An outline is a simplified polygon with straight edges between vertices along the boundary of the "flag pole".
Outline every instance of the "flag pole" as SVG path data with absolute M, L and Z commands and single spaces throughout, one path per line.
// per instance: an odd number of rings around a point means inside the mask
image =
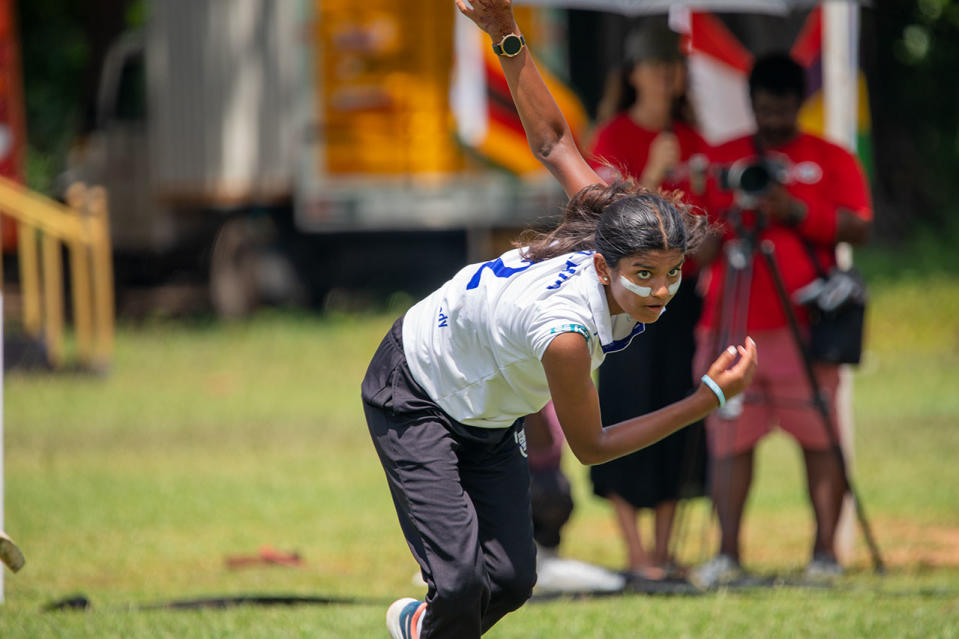
M 822 6 L 823 16 L 823 84 L 826 137 L 855 154 L 857 141 L 858 87 L 859 6 L 854 2 L 824 2 Z M 840 366 L 840 384 L 837 396 L 837 408 L 841 447 L 851 474 L 854 458 L 853 384 L 852 371 L 848 365 Z M 846 494 L 836 532 L 836 544 L 840 557 L 847 561 L 852 559 L 855 537 L 855 507 L 851 496 Z M 836 249 L 837 264 L 847 268 L 852 264 L 852 247 L 842 242 Z

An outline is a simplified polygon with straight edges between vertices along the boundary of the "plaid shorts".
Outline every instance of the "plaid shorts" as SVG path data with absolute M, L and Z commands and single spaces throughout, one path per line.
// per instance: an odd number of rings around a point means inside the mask
M 741 414 L 725 418 L 716 410 L 706 420 L 707 436 L 711 457 L 724 458 L 748 451 L 754 448 L 760 439 L 777 426 L 794 437 L 804 450 L 826 450 L 832 446 L 826 426 L 812 399 L 812 394 L 804 369 L 801 357 L 788 327 L 769 331 L 758 331 L 751 334 L 757 345 L 758 363 L 756 374 L 751 385 L 745 392 Z M 826 400 L 834 430 L 835 441 L 839 442 L 836 400 L 839 383 L 839 366 L 815 363 L 814 370 L 818 385 Z M 706 371 L 718 353 L 715 333 L 708 330 L 697 329 L 697 350 L 693 365 L 697 380 Z

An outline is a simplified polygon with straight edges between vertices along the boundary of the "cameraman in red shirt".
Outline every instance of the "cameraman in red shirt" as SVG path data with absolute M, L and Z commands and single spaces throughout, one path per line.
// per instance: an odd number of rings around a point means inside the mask
M 704 372 L 719 339 L 735 339 L 735 335 L 719 336 L 722 318 L 738 311 L 745 324 L 736 328 L 753 336 L 763 354 L 751 387 L 744 394 L 741 410 L 708 416 L 707 429 L 710 457 L 710 488 L 721 526 L 720 554 L 694 571 L 693 580 L 704 589 L 743 578 L 740 562 L 740 524 L 752 477 L 753 453 L 758 441 L 776 425 L 791 435 L 802 447 L 810 496 L 818 529 L 806 574 L 810 577 L 831 577 L 842 573 L 834 550 L 834 538 L 845 488 L 840 462 L 832 449 L 832 441 L 812 401 L 807 378 L 771 273 L 759 252 L 753 250 L 748 308 L 732 308 L 738 301 L 723 292 L 728 257 L 719 245 L 707 271 L 703 314 L 697 329 L 697 353 L 693 369 Z M 742 234 L 753 235 L 756 245 L 768 239 L 775 247 L 774 256 L 789 295 L 818 277 L 809 252 L 814 254 L 824 272 L 835 264 L 835 247 L 838 242 L 864 243 L 873 219 L 870 198 L 863 172 L 854 155 L 824 139 L 798 131 L 798 115 L 805 91 L 804 69 L 783 53 L 758 59 L 749 78 L 750 98 L 757 126 L 756 134 L 739 138 L 713 149 L 710 158 L 711 168 L 741 166 L 760 162 L 775 168 L 771 185 L 753 201 L 743 200 L 743 192 L 710 179 L 708 213 L 724 227 L 722 245 Z M 817 382 L 836 423 L 836 392 L 840 378 L 837 364 L 815 364 Z M 802 307 L 793 306 L 802 331 L 808 330 L 808 319 Z

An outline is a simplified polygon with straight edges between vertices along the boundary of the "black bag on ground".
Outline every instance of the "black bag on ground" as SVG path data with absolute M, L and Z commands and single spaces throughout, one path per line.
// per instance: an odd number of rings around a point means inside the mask
M 845 269 L 833 268 L 829 273 L 825 273 L 816 259 L 812 247 L 806 244 L 806 248 L 819 276 L 816 280 L 795 292 L 793 298 L 795 302 L 806 307 L 810 317 L 810 355 L 814 361 L 838 364 L 858 364 L 861 360 L 865 314 L 868 292 L 861 274 L 855 268 Z

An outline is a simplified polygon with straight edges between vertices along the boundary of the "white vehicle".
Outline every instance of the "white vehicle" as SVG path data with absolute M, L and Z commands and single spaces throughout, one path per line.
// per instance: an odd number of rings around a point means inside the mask
M 121 284 L 174 276 L 177 271 L 208 272 L 213 305 L 221 314 L 238 316 L 262 301 L 305 301 L 330 287 L 416 281 L 428 291 L 465 259 L 484 257 L 492 243 L 543 216 L 557 213 L 563 198 L 549 179 L 520 180 L 470 158 L 454 135 L 449 95 L 453 57 L 453 4 L 445 0 L 411 3 L 381 2 L 356 3 L 349 0 L 166 0 L 151 3 L 145 30 L 125 35 L 113 46 L 102 68 L 96 128 L 76 154 L 63 180 L 103 184 L 108 190 L 118 278 Z

